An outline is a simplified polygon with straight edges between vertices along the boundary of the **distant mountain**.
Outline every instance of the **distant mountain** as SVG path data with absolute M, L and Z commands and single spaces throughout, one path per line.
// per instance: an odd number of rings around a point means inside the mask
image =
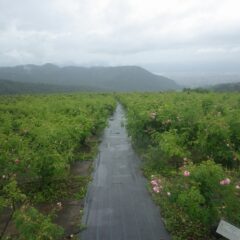
M 233 83 L 240 82 L 240 72 L 223 72 L 219 71 L 217 72 L 162 72 L 163 75 L 175 80 L 177 83 L 186 87 L 193 88 L 204 87 L 210 84 L 212 85 L 226 83 Z
M 209 89 L 214 91 L 221 92 L 239 92 L 240 90 L 240 82 L 236 82 L 238 83 L 227 83 L 217 84 L 209 87 Z
M 0 79 L 0 95 L 7 94 L 13 94 L 42 93 L 47 93 L 68 92 L 74 92 L 79 91 L 90 92 L 95 91 L 93 92 L 99 91 L 103 91 L 103 90 L 90 87 L 81 86 L 69 86 L 53 85 L 42 83 L 30 83 L 20 82 L 5 80 Z
M 162 76 L 153 74 L 142 68 L 135 66 L 107 67 L 92 67 L 88 68 L 75 66 L 61 67 L 51 64 L 46 64 L 41 66 L 33 65 L 27 65 L 12 67 L 0 67 L 0 79 L 8 79 L 17 82 L 36 83 L 55 84 L 65 86 L 87 86 L 93 88 L 98 88 L 103 89 L 106 91 L 156 91 L 175 90 L 180 88 L 174 81 Z
M 240 82 L 236 82 L 232 83 L 222 83 L 214 85 L 207 85 L 202 87 L 194 88 L 184 88 L 183 91 L 186 92 L 197 92 L 201 93 L 214 92 L 240 92 Z

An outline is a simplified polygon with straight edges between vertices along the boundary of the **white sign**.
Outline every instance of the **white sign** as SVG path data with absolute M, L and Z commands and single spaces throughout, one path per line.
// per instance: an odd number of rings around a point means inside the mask
M 228 239 L 231 240 L 240 240 L 240 229 L 234 226 L 223 220 L 221 220 L 219 224 L 216 232 Z

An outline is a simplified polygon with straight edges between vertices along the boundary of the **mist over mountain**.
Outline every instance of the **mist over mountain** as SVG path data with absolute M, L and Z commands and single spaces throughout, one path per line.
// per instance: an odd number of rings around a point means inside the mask
M 218 84 L 208 87 L 208 89 L 213 91 L 220 92 L 240 92 L 240 82 L 233 82 L 231 83 L 226 83 Z
M 204 87 L 207 85 L 213 85 L 218 84 L 229 83 L 240 82 L 240 72 L 221 72 L 220 69 L 217 73 L 217 71 L 211 72 L 189 72 L 191 71 L 185 72 L 180 72 L 182 71 L 176 72 L 172 71 L 166 72 L 161 72 L 161 74 L 170 78 L 170 79 L 174 79 L 174 81 L 178 84 L 182 86 L 194 88 L 199 87 Z
M 181 88 L 174 81 L 168 78 L 154 74 L 140 67 L 134 66 L 106 67 L 92 67 L 88 68 L 75 66 L 59 67 L 53 64 L 46 64 L 41 66 L 35 65 L 23 65 L 12 67 L 0 67 L 0 79 L 5 79 L 17 82 L 32 83 L 39 83 L 52 84 L 62 86 L 82 86 L 99 89 L 106 91 L 158 91 L 175 90 Z

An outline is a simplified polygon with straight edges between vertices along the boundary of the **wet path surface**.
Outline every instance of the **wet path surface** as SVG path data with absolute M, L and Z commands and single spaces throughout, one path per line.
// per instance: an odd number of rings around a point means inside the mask
M 160 217 L 159 209 L 154 205 L 146 188 L 146 181 L 143 177 L 139 168 L 139 160 L 133 150 L 125 128 L 123 125 L 124 119 L 124 113 L 122 107 L 118 104 L 115 114 L 110 120 L 109 127 L 105 129 L 102 143 L 100 145 L 100 153 L 96 164 L 92 182 L 89 188 L 84 211 L 83 223 L 88 227 L 81 234 L 81 240 L 167 240 L 171 239 L 165 230 Z

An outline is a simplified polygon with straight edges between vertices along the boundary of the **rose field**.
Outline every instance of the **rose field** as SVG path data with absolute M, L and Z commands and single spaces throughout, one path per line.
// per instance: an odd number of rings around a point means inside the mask
M 199 93 L 190 91 L 188 92 L 142 93 L 125 93 L 115 94 L 93 93 L 5 96 L 0 97 L 0 221 L 0 239 L 21 239 L 42 240 L 74 238 L 78 236 L 67 234 L 67 229 L 57 224 L 56 220 L 64 207 L 64 201 L 70 200 L 83 200 L 86 195 L 88 184 L 91 180 L 92 164 L 86 174 L 81 168 L 77 174 L 72 174 L 76 164 L 90 162 L 96 157 L 101 134 L 115 110 L 118 101 L 125 109 L 127 130 L 134 148 L 141 160 L 142 171 L 148 182 L 147 187 L 154 201 L 159 207 L 165 225 L 174 240 L 190 240 L 221 239 L 215 232 L 221 218 L 240 228 L 240 95 L 233 93 Z

